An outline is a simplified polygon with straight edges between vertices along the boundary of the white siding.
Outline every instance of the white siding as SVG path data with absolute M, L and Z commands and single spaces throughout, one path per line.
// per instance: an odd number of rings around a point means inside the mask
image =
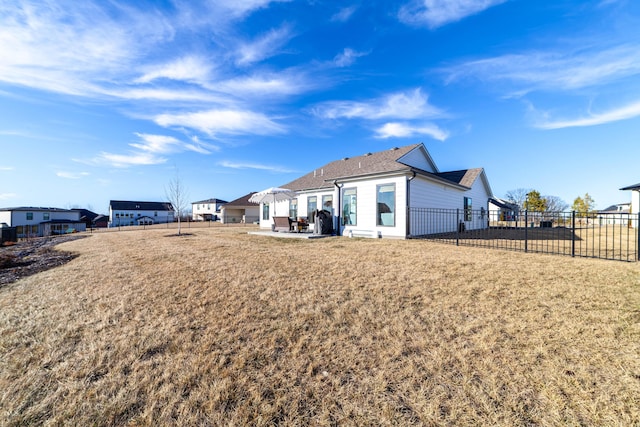
M 13 226 L 12 225 L 11 211 L 0 211 L 0 223 L 5 223 L 9 226 Z
M 137 219 L 145 216 L 153 219 L 153 222 L 157 224 L 160 223 L 174 222 L 173 211 L 164 211 L 160 210 L 158 211 L 136 210 L 119 210 L 113 211 L 110 207 L 110 212 L 109 227 L 127 226 L 132 225 L 137 225 Z
M 342 226 L 342 235 L 346 236 L 352 233 L 356 235 L 404 238 L 406 234 L 406 176 L 388 177 L 344 184 L 342 189 L 357 188 L 357 205 L 356 209 L 357 219 L 357 225 L 352 225 Z M 395 184 L 396 199 L 395 200 L 395 226 L 377 226 L 377 186 L 383 184 Z M 342 200 L 340 200 L 340 206 L 342 210 Z
M 399 162 L 428 172 L 437 172 L 435 165 L 429 160 L 428 155 L 425 155 L 420 146 L 405 155 L 399 159 Z
M 451 210 L 447 212 L 443 211 L 426 213 L 427 212 L 414 211 L 411 220 L 410 235 L 416 235 L 457 231 L 459 221 L 464 219 L 464 197 L 472 198 L 472 207 L 473 213 L 471 221 L 464 221 L 466 230 L 488 228 L 487 213 L 489 195 L 484 185 L 482 176 L 478 176 L 470 190 L 464 190 L 434 182 L 421 177 L 416 177 L 411 183 L 410 203 L 412 208 L 431 208 L 441 210 Z M 479 212 L 482 208 L 486 211 L 483 217 Z M 459 218 L 455 213 L 459 208 Z M 425 215 L 429 215 L 428 219 Z

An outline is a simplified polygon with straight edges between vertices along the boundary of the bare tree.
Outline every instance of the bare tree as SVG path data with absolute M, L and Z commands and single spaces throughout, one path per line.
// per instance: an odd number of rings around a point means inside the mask
M 510 202 L 516 204 L 520 210 L 524 210 L 525 203 L 527 199 L 528 195 L 533 189 L 517 188 L 519 189 L 509 190 L 505 195 L 505 199 Z
M 170 181 L 165 189 L 165 193 L 168 200 L 173 205 L 174 211 L 178 219 L 178 235 L 181 235 L 181 217 L 188 206 L 188 192 L 181 178 L 177 169 L 176 170 L 176 174 Z
M 542 197 L 546 202 L 546 210 L 550 212 L 559 212 L 566 211 L 569 207 L 568 203 L 567 203 L 558 196 L 547 195 Z

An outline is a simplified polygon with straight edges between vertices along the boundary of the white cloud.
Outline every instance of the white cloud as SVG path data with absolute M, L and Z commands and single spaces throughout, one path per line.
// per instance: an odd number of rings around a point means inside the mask
M 161 16 L 143 12 L 121 4 L 115 7 L 103 3 L 83 2 L 41 2 L 37 5 L 30 1 L 16 0 L 8 4 L 0 4 L 0 45 L 13 47 L 0 50 L 0 81 L 68 94 L 79 95 L 93 94 L 96 88 L 112 78 L 128 73 L 140 56 L 149 46 L 172 37 L 173 29 Z
M 170 136 L 135 133 L 143 142 L 141 143 L 131 143 L 130 146 L 146 152 L 155 153 L 169 153 L 177 151 L 182 144 L 182 142 L 175 138 Z
M 285 26 L 277 29 L 273 29 L 250 43 L 241 44 L 237 50 L 238 59 L 236 61 L 239 66 L 246 66 L 278 54 L 282 46 L 288 42 L 291 36 L 289 28 Z
M 91 175 L 87 172 L 83 172 L 75 173 L 77 172 L 58 171 L 60 172 L 56 172 L 56 176 L 67 179 L 79 179 Z
M 301 93 L 314 86 L 314 83 L 310 82 L 304 74 L 300 73 L 284 71 L 276 74 L 270 73 L 254 74 L 216 82 L 215 87 L 219 90 L 237 96 L 293 95 Z
M 554 52 L 534 52 L 506 55 L 469 62 L 444 70 L 448 77 L 449 82 L 466 77 L 478 78 L 483 81 L 510 82 L 520 86 L 510 89 L 514 92 L 525 93 L 532 90 L 545 89 L 576 89 L 608 83 L 626 77 L 640 74 L 640 48 L 636 45 L 620 45 L 611 48 L 595 49 L 585 49 L 576 51 Z
M 202 57 L 193 55 L 189 55 L 158 66 L 148 67 L 144 75 L 135 80 L 139 83 L 147 83 L 157 79 L 164 78 L 174 80 L 199 83 L 203 83 L 209 80 L 213 66 L 209 61 Z
M 549 120 L 540 122 L 536 124 L 536 127 L 543 129 L 557 129 L 573 127 L 582 127 L 599 125 L 633 118 L 640 117 L 640 102 L 636 102 L 619 108 L 596 114 L 591 114 L 585 117 L 567 120 L 559 120 L 553 121 Z
M 250 111 L 232 110 L 209 110 L 200 112 L 177 114 L 162 114 L 155 117 L 155 122 L 159 125 L 165 127 L 184 127 L 201 131 L 209 135 L 224 134 L 246 134 L 265 135 L 283 133 L 286 129 L 263 114 Z
M 90 161 L 90 163 L 101 165 L 106 164 L 114 167 L 123 168 L 134 166 L 162 164 L 166 162 L 167 158 L 157 156 L 148 152 L 124 154 L 117 154 L 105 152 L 101 152 L 100 155 Z
M 139 133 L 135 133 L 141 140 L 142 142 L 129 144 L 130 146 L 142 151 L 157 154 L 166 154 L 187 151 L 194 151 L 203 154 L 210 154 L 210 151 L 205 148 L 205 144 L 196 139 L 193 144 L 181 141 L 174 137 L 163 135 L 159 135 Z
M 17 197 L 17 194 L 15 193 L 0 193 L 0 200 L 7 200 L 12 199 Z
M 388 95 L 384 97 L 364 102 L 350 101 L 333 101 L 321 104 L 314 109 L 314 113 L 320 117 L 332 119 L 343 118 L 362 118 L 371 120 L 392 118 L 397 119 L 435 118 L 443 115 L 442 111 L 428 103 L 428 96 L 423 94 L 420 89 L 416 89 L 410 92 L 401 92 Z
M 355 6 L 349 6 L 351 7 L 346 7 L 341 9 L 335 14 L 331 17 L 330 21 L 333 22 L 341 22 L 343 23 L 348 21 L 357 9 L 357 7 Z
M 291 173 L 296 171 L 290 169 L 278 166 L 267 165 L 263 165 L 254 163 L 238 162 L 226 161 L 222 161 L 217 164 L 223 167 L 234 169 L 252 169 L 272 172 L 283 173 Z
M 469 16 L 477 14 L 487 9 L 505 2 L 508 0 L 416 0 L 400 8 L 398 16 L 401 21 L 409 24 L 420 25 L 425 25 L 431 29 L 435 29 L 444 25 L 461 20 Z
M 376 137 L 381 139 L 392 138 L 405 138 L 423 135 L 429 136 L 440 141 L 444 141 L 448 138 L 449 134 L 437 126 L 433 124 L 411 125 L 411 124 L 395 122 L 391 122 L 385 124 L 377 129 L 376 130 Z
M 0 171 L 6 172 L 8 171 L 12 171 L 16 168 L 9 166 L 0 166 Z
M 333 59 L 333 63 L 338 67 L 345 67 L 349 66 L 353 64 L 357 58 L 368 55 L 368 53 L 362 52 L 358 52 L 350 48 L 345 48 L 342 53 L 339 54 Z
M 286 2 L 291 0 L 217 0 L 208 3 L 209 9 L 213 16 L 207 18 L 215 18 L 217 14 L 225 18 L 230 18 L 239 19 L 256 10 L 268 7 L 271 3 Z

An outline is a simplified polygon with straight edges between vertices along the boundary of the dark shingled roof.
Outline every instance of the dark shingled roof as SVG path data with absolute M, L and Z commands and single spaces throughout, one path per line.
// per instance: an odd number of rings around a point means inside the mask
M 112 210 L 132 210 L 155 211 L 174 211 L 172 204 L 168 202 L 154 202 L 132 201 L 126 201 L 110 200 L 110 206 Z
M 420 143 L 407 146 L 373 153 L 368 153 L 364 155 L 333 161 L 281 187 L 296 191 L 333 187 L 331 181 L 336 179 L 370 175 L 381 173 L 401 171 L 409 171 L 411 168 L 397 161 L 400 158 L 421 145 Z
M 432 175 L 434 175 L 447 180 L 469 188 L 471 187 L 477 178 L 482 172 L 483 168 L 473 168 L 475 169 L 470 169 L 447 172 L 436 173 Z
M 633 185 L 622 188 L 619 190 L 640 190 L 640 183 Z
M 254 194 L 257 192 L 252 192 L 248 194 L 232 201 L 224 205 L 225 208 L 230 207 L 234 207 L 257 206 L 258 204 L 259 203 L 249 202 L 249 198 Z
M 447 172 L 434 173 L 413 168 L 398 161 L 401 158 L 413 150 L 421 146 L 423 144 L 415 144 L 392 149 L 334 161 L 327 164 L 301 177 L 282 186 L 293 191 L 300 191 L 333 187 L 332 180 L 386 173 L 415 171 L 421 175 L 439 179 L 451 183 L 470 188 L 484 169 L 479 168 Z
M 191 202 L 191 204 L 217 204 L 215 203 L 225 204 L 228 202 L 226 201 L 221 199 L 212 198 L 208 199 L 194 202 Z

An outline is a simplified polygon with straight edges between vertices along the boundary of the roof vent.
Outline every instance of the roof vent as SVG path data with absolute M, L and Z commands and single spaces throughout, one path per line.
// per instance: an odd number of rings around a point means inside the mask
M 390 150 L 393 151 L 395 151 L 399 149 L 398 147 L 394 147 Z
M 366 156 L 371 156 L 372 154 L 373 153 L 369 152 L 364 155 Z
M 344 157 L 342 160 L 344 161 L 349 160 L 349 157 Z

